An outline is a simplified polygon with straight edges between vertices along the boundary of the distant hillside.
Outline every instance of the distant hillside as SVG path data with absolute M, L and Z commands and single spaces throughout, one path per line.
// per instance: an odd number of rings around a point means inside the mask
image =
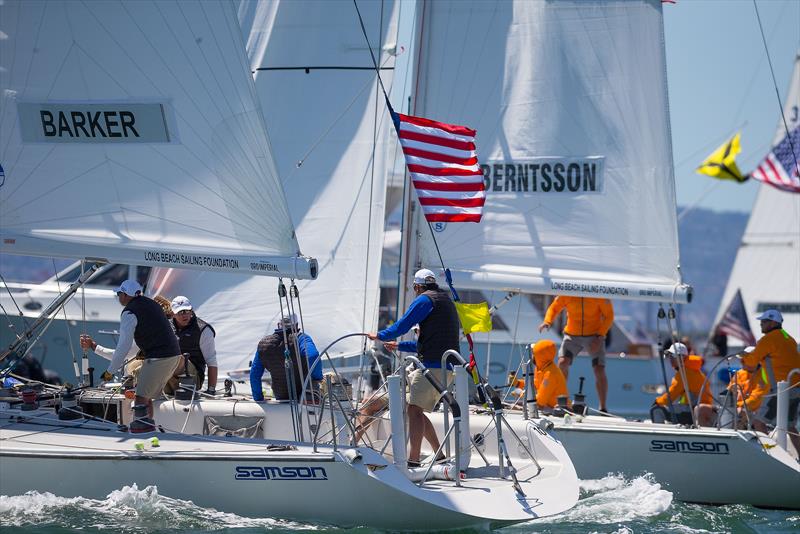
M 682 306 L 677 310 L 680 331 L 687 334 L 691 333 L 704 334 L 710 330 L 734 262 L 740 240 L 746 226 L 749 214 L 738 212 L 720 212 L 698 208 L 688 213 L 679 223 L 679 231 L 681 266 L 684 281 L 694 287 L 694 297 L 691 304 Z M 633 326 L 637 320 L 651 331 L 655 329 L 655 318 L 657 306 L 619 301 L 615 303 L 618 315 L 630 316 Z
M 0 273 L 6 281 L 10 282 L 14 281 L 19 282 L 38 282 L 43 281 L 52 276 L 61 270 L 72 264 L 75 260 L 69 260 L 45 258 L 40 257 L 18 256 L 4 254 L 0 256 Z

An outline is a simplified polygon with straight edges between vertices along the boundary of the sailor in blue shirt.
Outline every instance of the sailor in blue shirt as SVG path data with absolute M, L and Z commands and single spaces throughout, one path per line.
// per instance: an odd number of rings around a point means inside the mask
M 263 401 L 262 379 L 265 368 L 270 372 L 272 383 L 272 389 L 276 400 L 288 400 L 290 396 L 289 384 L 286 379 L 286 373 L 284 368 L 285 352 L 284 335 L 288 340 L 292 363 L 294 363 L 294 344 L 292 337 L 296 332 L 298 345 L 302 358 L 300 363 L 307 362 L 301 374 L 294 370 L 295 391 L 299 393 L 308 369 L 311 369 L 311 377 L 313 381 L 321 381 L 323 377 L 322 370 L 322 364 L 319 360 L 319 353 L 312 339 L 308 334 L 299 331 L 295 314 L 284 311 L 274 332 L 262 338 L 254 355 L 250 370 L 250 381 L 252 394 L 255 401 Z
M 435 274 L 427 269 L 421 269 L 414 274 L 413 289 L 417 296 L 403 315 L 396 323 L 377 333 L 368 335 L 371 339 L 389 342 L 408 332 L 415 324 L 419 324 L 419 335 L 417 341 L 405 341 L 397 344 L 397 348 L 402 351 L 416 351 L 424 365 L 429 368 L 441 368 L 441 358 L 446 350 L 459 350 L 459 320 L 455 306 L 448 292 L 438 287 Z M 430 420 L 425 416 L 424 412 L 431 412 L 441 396 L 418 369 L 409 374 L 408 414 L 409 420 L 409 466 L 419 465 L 420 448 L 423 435 L 436 450 L 439 446 L 439 442 Z M 395 347 L 394 343 L 389 343 L 387 347 Z

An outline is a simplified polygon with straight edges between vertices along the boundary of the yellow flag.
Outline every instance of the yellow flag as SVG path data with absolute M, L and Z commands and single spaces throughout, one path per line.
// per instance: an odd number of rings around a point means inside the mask
M 475 304 L 468 304 L 459 302 L 455 302 L 458 315 L 461 322 L 464 333 L 469 334 L 473 332 L 488 332 L 492 330 L 492 324 L 491 317 L 487 303 L 483 302 Z
M 707 175 L 716 178 L 733 180 L 739 182 L 743 182 L 747 179 L 738 168 L 735 161 L 736 155 L 741 151 L 740 144 L 740 133 L 738 133 L 721 146 L 703 161 L 703 162 L 696 170 L 697 173 Z

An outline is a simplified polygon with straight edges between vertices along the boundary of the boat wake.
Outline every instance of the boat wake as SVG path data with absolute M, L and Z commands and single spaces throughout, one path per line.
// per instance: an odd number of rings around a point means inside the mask
M 284 530 L 293 531 L 318 529 L 312 525 L 267 518 L 257 519 L 244 517 L 197 506 L 191 502 L 161 496 L 154 485 L 140 490 L 135 484 L 112 492 L 103 500 L 78 497 L 67 498 L 48 493 L 30 492 L 20 496 L 0 496 L 0 515 L 3 519 L 3 525 L 9 527 L 33 527 L 37 530 L 43 527 L 57 525 L 61 527 L 90 530 L 136 532 L 202 530 L 216 530 L 230 528 L 251 528 L 258 531 L 271 530 Z M 213 487 L 209 487 L 210 492 L 215 491 Z
M 581 498 L 574 508 L 560 515 L 536 521 L 541 524 L 557 524 L 562 527 L 567 523 L 577 526 L 589 523 L 600 525 L 619 523 L 628 523 L 657 516 L 669 508 L 673 500 L 672 493 L 664 489 L 647 474 L 629 481 L 618 475 L 610 476 L 601 479 L 581 481 Z

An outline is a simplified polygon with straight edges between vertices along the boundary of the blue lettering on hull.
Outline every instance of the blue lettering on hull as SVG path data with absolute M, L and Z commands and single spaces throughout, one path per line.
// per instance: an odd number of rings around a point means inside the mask
M 651 440 L 650 451 L 657 452 L 683 453 L 696 454 L 714 454 L 729 455 L 729 446 L 725 443 L 698 441 L 666 440 Z
M 310 480 L 328 480 L 327 474 L 324 468 L 318 467 L 299 466 L 295 467 L 251 466 L 237 466 L 235 474 L 236 480 Z

